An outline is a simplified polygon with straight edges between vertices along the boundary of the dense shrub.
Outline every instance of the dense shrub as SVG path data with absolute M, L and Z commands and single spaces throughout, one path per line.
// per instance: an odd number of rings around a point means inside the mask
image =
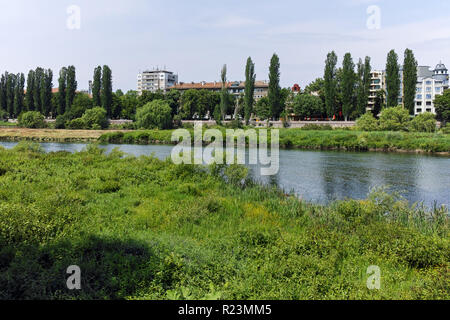
M 422 113 L 418 115 L 411 121 L 409 125 L 410 131 L 421 132 L 435 132 L 437 127 L 437 122 L 434 115 L 432 113 L 426 112 L 427 113 Z
M 317 131 L 324 130 L 326 131 L 333 130 L 333 127 L 330 125 L 325 125 L 311 124 L 307 124 L 300 129 L 305 130 L 314 130 L 312 131 L 319 130 Z
M 356 121 L 356 125 L 359 130 L 364 131 L 375 131 L 379 130 L 379 124 L 377 119 L 373 116 L 372 112 L 367 112 Z
M 44 116 L 39 112 L 35 111 L 28 111 L 30 112 L 25 112 L 20 115 L 18 119 L 18 124 L 20 127 L 29 128 L 45 128 L 46 126 L 44 119 L 45 120 Z
M 400 106 L 395 107 L 383 109 L 380 116 L 380 129 L 387 131 L 408 131 L 408 125 L 410 118 L 408 110 Z
M 450 134 L 450 123 L 447 123 L 446 126 L 441 129 L 441 132 L 445 134 Z
M 96 108 L 86 110 L 82 117 L 86 129 L 104 129 L 108 128 L 109 124 L 108 118 L 107 117 L 107 113 L 105 109 L 101 107 L 94 107 Z
M 66 124 L 66 128 L 68 129 L 77 130 L 85 129 L 86 125 L 83 119 L 82 118 L 78 118 L 67 122 Z
M 147 104 L 137 110 L 136 117 L 137 127 L 145 129 L 152 129 L 156 128 L 161 129 L 170 129 L 172 126 L 172 111 L 168 103 L 162 100 L 155 100 Z

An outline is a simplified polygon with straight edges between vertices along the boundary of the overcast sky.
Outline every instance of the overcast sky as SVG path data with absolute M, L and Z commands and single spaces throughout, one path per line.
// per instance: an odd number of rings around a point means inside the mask
M 351 52 L 356 62 L 359 57 L 371 56 L 373 69 L 384 69 L 387 52 L 394 48 L 402 58 L 405 47 L 413 49 L 420 64 L 434 66 L 441 60 L 450 66 L 450 1 L 446 0 L 276 0 L 229 0 L 225 1 L 205 0 L 174 0 L 168 1 L 138 0 L 0 0 L 0 72 L 27 73 L 29 69 L 39 66 L 53 69 L 55 74 L 54 85 L 57 85 L 57 73 L 62 66 L 72 64 L 76 66 L 79 89 L 86 89 L 95 66 L 108 64 L 113 70 L 114 89 L 136 90 L 136 75 L 141 70 L 158 66 L 178 73 L 180 81 L 218 81 L 221 67 L 225 62 L 228 66 L 230 80 L 244 80 L 244 67 L 247 57 L 251 56 L 256 64 L 257 80 L 268 79 L 268 66 L 271 56 L 275 51 L 281 58 L 281 84 L 288 87 L 297 82 L 303 87 L 316 78 L 322 76 L 327 52 L 336 50 L 341 65 L 343 54 Z M 381 29 L 369 29 L 366 24 L 371 15 L 367 13 L 368 6 L 379 6 L 381 14 Z M 67 7 L 75 5 L 81 9 L 80 29 L 68 29 L 67 20 L 73 16 L 67 13 Z

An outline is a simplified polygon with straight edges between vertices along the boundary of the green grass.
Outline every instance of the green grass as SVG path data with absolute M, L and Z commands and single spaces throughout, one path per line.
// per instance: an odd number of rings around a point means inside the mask
M 108 155 L 92 145 L 84 152 L 73 154 L 63 152 L 46 154 L 41 153 L 38 146 L 22 143 L 13 150 L 0 150 L 0 299 L 260 299 L 449 299 L 449 263 L 448 210 L 436 208 L 430 211 L 421 207 L 411 208 L 406 202 L 378 191 L 365 201 L 340 201 L 327 206 L 304 203 L 275 189 L 264 188 L 248 181 L 242 186 L 240 178 L 247 170 L 241 167 L 211 167 L 179 166 L 150 157 L 125 157 L 117 150 Z M 82 272 L 82 290 L 74 292 L 66 289 L 66 268 L 71 265 L 80 265 Z M 381 290 L 368 291 L 366 270 L 371 264 L 381 267 Z
M 15 123 L 11 123 L 7 121 L 1 121 L 0 119 L 0 127 L 15 127 L 18 125 Z
M 313 130 L 291 129 L 280 129 L 280 147 L 285 148 L 312 149 L 323 150 L 377 151 L 418 151 L 434 153 L 441 152 L 450 152 L 450 135 L 439 133 L 420 133 L 398 132 L 366 132 L 350 130 Z M 171 138 L 172 130 L 140 130 L 138 131 L 105 133 L 99 138 L 99 142 L 112 143 L 143 144 L 161 143 L 166 144 L 171 144 Z M 225 128 L 219 128 L 224 132 Z M 191 129 L 191 134 L 193 137 L 193 132 Z

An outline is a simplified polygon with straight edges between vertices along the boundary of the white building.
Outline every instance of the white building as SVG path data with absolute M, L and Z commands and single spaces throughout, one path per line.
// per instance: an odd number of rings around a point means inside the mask
M 436 95 L 441 95 L 445 90 L 449 88 L 449 76 L 448 71 L 444 64 L 439 63 L 433 71 L 429 66 L 418 66 L 418 76 L 416 89 L 415 106 L 415 115 L 426 112 L 430 112 L 435 114 L 434 102 Z M 386 71 L 373 71 L 371 74 L 371 79 L 368 109 L 372 110 L 375 104 L 377 93 L 380 90 L 384 90 L 385 94 L 387 90 L 386 85 Z M 403 74 L 402 69 L 400 71 L 401 81 L 398 105 L 403 105 Z
M 141 95 L 143 91 L 147 91 L 154 92 L 161 90 L 165 92 L 178 83 L 178 76 L 172 72 L 164 70 L 151 70 L 144 71 L 138 74 L 137 79 L 137 92 Z
M 416 89 L 415 110 L 415 115 L 426 112 L 430 112 L 435 114 L 434 102 L 436 95 L 441 95 L 445 90 L 449 88 L 449 78 L 448 71 L 444 64 L 439 63 L 434 70 L 430 70 L 430 67 L 426 66 L 422 66 L 418 68 L 418 80 Z

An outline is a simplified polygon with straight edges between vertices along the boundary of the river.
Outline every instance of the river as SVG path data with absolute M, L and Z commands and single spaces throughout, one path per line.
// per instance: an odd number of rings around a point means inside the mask
M 280 150 L 280 169 L 277 176 L 269 177 L 261 177 L 256 167 L 251 168 L 254 178 L 265 183 L 276 184 L 288 192 L 293 192 L 305 200 L 324 204 L 334 200 L 347 198 L 360 199 L 366 198 L 371 189 L 376 187 L 385 186 L 391 191 L 398 192 L 411 203 L 421 202 L 430 207 L 435 204 L 450 206 L 450 157 L 394 153 L 367 153 L 323 151 Z M 137 156 L 154 154 L 158 159 L 165 159 L 171 155 L 172 146 L 162 145 L 109 145 L 100 146 L 108 151 L 118 147 L 124 152 Z M 41 143 L 43 149 L 47 152 L 63 151 L 77 152 L 85 148 L 86 144 L 60 143 Z M 0 142 L 0 146 L 11 149 L 17 143 L 9 142 Z

